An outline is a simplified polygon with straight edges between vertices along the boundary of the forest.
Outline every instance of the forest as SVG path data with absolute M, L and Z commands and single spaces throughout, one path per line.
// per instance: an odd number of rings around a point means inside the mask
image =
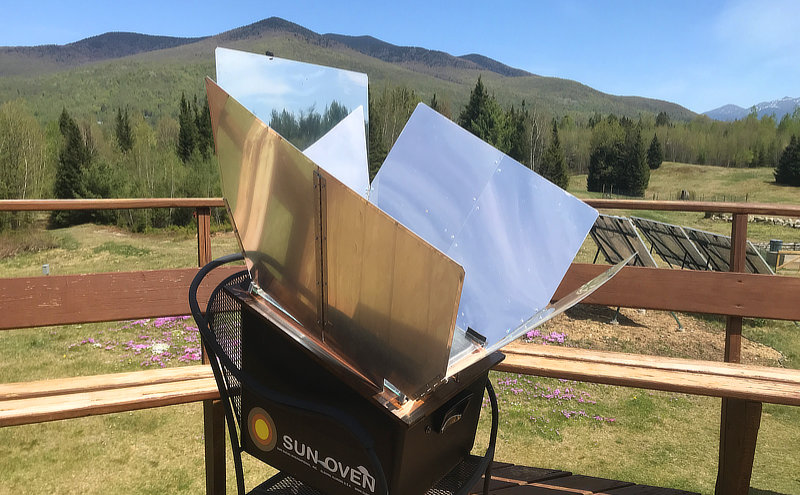
M 464 108 L 454 109 L 448 100 L 434 97 L 424 103 L 565 189 L 571 174 L 587 174 L 587 190 L 641 196 L 648 185 L 649 171 L 666 161 L 734 167 L 771 167 L 778 182 L 800 186 L 800 109 L 778 121 L 769 115 L 759 119 L 755 113 L 735 122 L 719 122 L 700 115 L 689 121 L 674 121 L 665 113 L 640 115 L 638 119 L 596 114 L 587 118 L 570 115 L 553 116 L 525 100 L 504 109 L 479 77 Z M 57 120 L 42 122 L 36 119 L 23 98 L 0 104 L 0 198 L 205 197 L 220 195 L 207 101 L 200 95 L 188 97 L 182 94 L 177 115 L 166 115 L 154 120 L 151 112 L 117 108 L 114 122 L 101 122 L 91 115 L 72 116 L 66 107 Z M 421 97 L 410 87 L 386 85 L 369 90 L 369 173 L 374 176 Z M 131 210 L 116 212 L 63 212 L 50 217 L 52 227 L 88 221 L 112 223 L 137 231 L 190 223 L 192 213 L 176 210 Z M 299 115 L 275 112 L 270 123 L 290 140 L 308 132 L 327 128 L 348 110 L 335 102 L 321 113 L 310 110 Z M 0 230 L 23 226 L 31 220 L 31 214 L 4 214 L 0 216 Z

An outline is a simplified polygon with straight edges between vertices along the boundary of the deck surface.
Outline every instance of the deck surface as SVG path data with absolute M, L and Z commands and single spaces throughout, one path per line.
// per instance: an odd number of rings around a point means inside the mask
M 587 494 L 610 495 L 676 495 L 693 494 L 693 492 L 642 485 L 621 481 L 573 474 L 565 471 L 538 468 L 514 465 L 509 463 L 495 462 L 492 469 L 492 477 L 490 483 L 490 495 L 564 495 Z M 473 488 L 472 494 L 481 494 L 483 487 L 483 480 Z

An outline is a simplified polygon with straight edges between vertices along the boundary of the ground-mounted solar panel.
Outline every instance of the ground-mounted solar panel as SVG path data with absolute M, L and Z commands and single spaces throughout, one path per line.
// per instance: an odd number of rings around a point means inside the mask
M 598 246 L 598 254 L 602 253 L 606 261 L 611 264 L 616 264 L 634 254 L 638 256 L 634 259 L 633 266 L 657 267 L 655 260 L 639 234 L 630 218 L 600 214 L 594 224 L 590 232 L 592 238 Z
M 638 229 L 642 232 L 651 244 L 651 249 L 657 253 L 670 267 L 698 270 L 707 270 L 708 262 L 706 258 L 689 238 L 681 226 L 674 225 L 638 217 L 632 217 L 633 221 Z
M 717 271 L 730 271 L 731 237 L 726 235 L 718 234 L 691 228 L 684 227 L 684 230 L 692 242 L 701 250 L 708 260 L 709 269 Z M 747 272 L 760 274 L 774 274 L 772 270 L 758 251 L 756 247 L 749 241 L 746 242 L 746 268 Z

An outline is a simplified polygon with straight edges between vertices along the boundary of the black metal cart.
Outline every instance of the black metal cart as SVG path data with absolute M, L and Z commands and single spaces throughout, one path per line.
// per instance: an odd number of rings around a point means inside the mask
M 401 421 L 388 409 L 348 381 L 341 371 L 321 360 L 281 330 L 281 325 L 291 324 L 291 317 L 276 311 L 264 311 L 249 292 L 250 277 L 246 269 L 233 275 L 215 287 L 204 313 L 197 302 L 197 290 L 208 273 L 221 265 L 242 259 L 242 255 L 230 255 L 211 262 L 200 270 L 190 286 L 189 303 L 203 340 L 224 405 L 231 441 L 239 493 L 298 494 L 390 494 L 394 495 L 435 494 L 468 494 L 485 474 L 484 490 L 487 494 L 498 424 L 497 400 L 487 376 L 489 368 L 502 359 L 502 354 L 496 353 L 471 366 L 432 392 L 411 423 Z M 249 492 L 245 491 L 242 466 L 243 450 L 281 471 Z M 484 407 L 483 388 L 487 391 L 491 413 L 491 431 L 484 456 L 471 455 L 479 414 Z

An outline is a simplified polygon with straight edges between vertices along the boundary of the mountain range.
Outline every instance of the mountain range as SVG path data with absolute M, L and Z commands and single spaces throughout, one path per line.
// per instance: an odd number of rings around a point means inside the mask
M 704 114 L 713 119 L 723 121 L 732 121 L 742 119 L 748 116 L 754 108 L 759 118 L 765 116 L 774 115 L 778 122 L 786 114 L 792 114 L 800 105 L 800 98 L 785 97 L 777 100 L 767 101 L 756 104 L 749 108 L 745 108 L 731 104 L 725 105 L 716 109 L 705 112 Z
M 529 108 L 555 116 L 567 114 L 582 116 L 613 113 L 635 118 L 644 113 L 655 114 L 664 111 L 674 120 L 689 120 L 697 114 L 675 103 L 642 97 L 609 95 L 572 80 L 539 76 L 478 54 L 455 56 L 441 51 L 418 47 L 393 45 L 370 36 L 349 36 L 337 34 L 319 34 L 292 22 L 274 17 L 212 36 L 185 38 L 128 33 L 107 33 L 64 45 L 47 45 L 28 47 L 0 47 L 0 102 L 22 97 L 40 120 L 53 120 L 63 108 L 88 118 L 109 120 L 118 108 L 126 106 L 154 119 L 165 114 L 176 115 L 180 94 L 203 95 L 203 76 L 214 76 L 213 48 L 219 46 L 261 53 L 269 51 L 280 57 L 343 68 L 368 73 L 372 91 L 380 91 L 382 87 L 404 85 L 414 90 L 423 101 L 429 101 L 435 93 L 438 100 L 448 102 L 455 116 L 466 102 L 479 76 L 504 107 L 526 103 Z

